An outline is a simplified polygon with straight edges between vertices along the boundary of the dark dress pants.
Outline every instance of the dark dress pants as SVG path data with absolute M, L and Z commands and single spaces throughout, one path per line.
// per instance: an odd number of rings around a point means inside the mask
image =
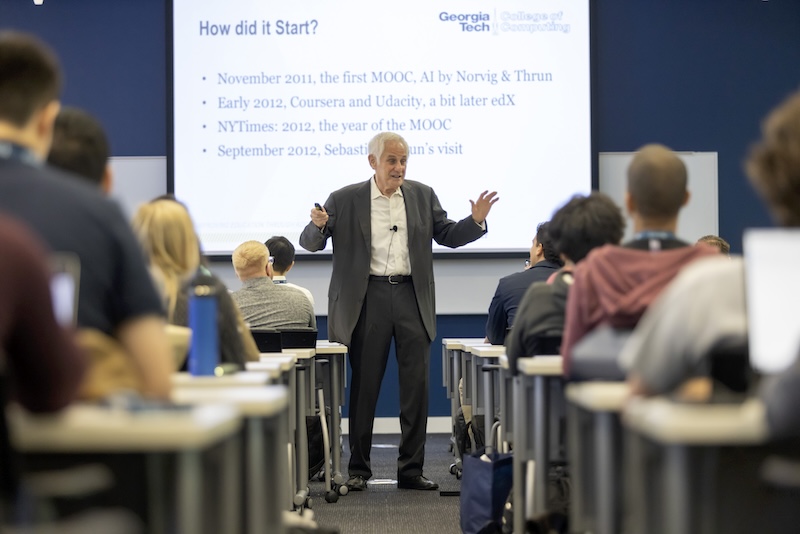
M 361 313 L 353 334 L 350 349 L 350 360 L 352 371 L 349 411 L 349 429 L 350 451 L 349 474 L 371 477 L 370 455 L 375 414 L 381 383 L 385 372 L 392 336 L 395 342 L 399 374 L 401 440 L 399 448 L 398 477 L 410 477 L 423 474 L 428 408 L 429 364 L 430 340 L 421 319 L 412 282 L 394 284 L 384 281 L 370 280 Z

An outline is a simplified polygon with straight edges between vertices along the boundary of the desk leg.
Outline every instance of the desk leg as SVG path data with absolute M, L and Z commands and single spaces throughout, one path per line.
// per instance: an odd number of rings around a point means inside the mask
M 442 356 L 442 374 L 443 386 L 446 390 L 449 399 L 452 391 L 449 383 L 450 377 L 450 371 L 448 362 L 449 358 L 448 351 L 443 344 L 441 358 Z
M 595 480 L 596 484 L 595 501 L 597 505 L 597 534 L 616 534 L 618 530 L 617 512 L 618 506 L 617 498 L 618 494 L 618 466 L 616 462 L 616 453 L 618 442 L 615 430 L 615 419 L 617 415 L 609 412 L 595 413 L 595 433 L 596 455 L 595 459 L 597 476 Z
M 687 447 L 680 445 L 667 445 L 665 452 L 663 478 L 665 485 L 665 499 L 664 506 L 665 512 L 664 516 L 667 534 L 688 534 L 695 531 L 691 528 L 690 506 L 691 492 L 689 481 L 689 463 Z
M 567 444 L 571 481 L 569 520 L 570 529 L 574 532 L 584 532 L 590 529 L 587 519 L 587 503 L 591 498 L 592 493 L 586 489 L 587 482 L 586 471 L 591 462 L 585 455 L 587 452 L 585 444 L 589 440 L 583 435 L 584 423 L 582 409 L 572 403 L 567 403 Z
M 296 365 L 291 370 L 289 376 L 289 381 L 290 399 L 293 399 L 289 404 L 289 455 L 289 485 L 290 492 L 286 510 L 293 510 L 293 500 L 299 489 L 298 485 L 299 481 L 297 474 L 297 454 L 298 450 L 297 439 L 297 433 L 303 418 L 298 409 L 299 400 L 297 372 Z
M 461 407 L 461 402 L 459 390 L 459 382 L 461 382 L 462 372 L 461 351 L 452 350 L 450 352 L 452 377 L 451 381 L 453 389 L 453 394 L 451 401 L 452 426 L 454 462 L 456 469 L 462 469 L 462 455 L 464 451 L 461 452 L 456 434 L 456 425 L 458 409 Z M 462 388 L 466 385 L 462 383 Z
M 492 370 L 483 368 L 482 366 L 483 377 L 484 401 L 485 407 L 484 412 L 485 445 L 487 453 L 493 451 L 493 437 L 492 429 L 494 422 L 494 396 Z
M 258 441 L 259 447 L 256 452 L 261 457 L 252 459 L 261 464 L 260 469 L 255 467 L 250 470 L 252 478 L 250 486 L 251 490 L 250 497 L 253 503 L 258 503 L 259 512 L 249 514 L 249 518 L 252 522 L 247 529 L 253 534 L 259 532 L 267 534 L 275 533 L 279 534 L 284 532 L 282 517 L 283 506 L 279 499 L 272 498 L 272 494 L 267 488 L 267 481 L 271 487 L 279 490 L 286 487 L 288 472 L 286 464 L 283 460 L 287 438 L 285 430 L 287 413 L 283 410 L 278 416 L 267 419 L 253 419 L 254 424 L 249 429 L 253 434 L 253 438 Z
M 342 402 L 341 390 L 342 380 L 341 368 L 339 362 L 345 358 L 346 354 L 332 354 L 330 357 L 330 372 L 331 382 L 330 386 L 331 396 L 331 428 L 330 428 L 332 456 L 332 480 L 339 485 L 343 482 L 341 472 L 341 414 L 340 409 Z
M 448 381 L 449 386 L 448 390 L 451 406 L 451 442 L 453 445 L 453 452 L 457 462 L 460 458 L 460 452 L 457 448 L 456 428 L 457 416 L 460 405 L 460 401 L 458 387 L 458 382 L 460 378 L 460 359 L 456 357 L 456 351 L 443 349 L 446 353 L 446 357 L 448 362 L 447 366 L 447 370 L 449 374 Z
M 525 491 L 526 459 L 528 448 L 528 435 L 527 428 L 524 424 L 527 413 L 527 408 L 525 404 L 524 386 L 520 377 L 516 377 L 513 381 L 513 393 L 514 403 L 513 416 L 515 421 L 513 427 L 518 431 L 514 439 L 515 443 L 515 449 L 513 457 L 513 489 L 513 502 L 514 534 L 523 534 L 525 530 L 525 519 L 526 498 Z
M 537 516 L 546 513 L 547 501 L 549 462 L 549 397 L 547 389 L 547 382 L 545 376 L 534 376 L 534 447 L 533 455 L 535 464 L 533 514 Z
M 202 499 L 203 481 L 201 459 L 201 452 L 197 450 L 182 451 L 178 456 L 177 496 L 178 510 L 177 516 L 178 522 L 178 532 L 185 533 L 198 533 L 205 532 L 203 517 L 204 511 L 201 503 Z
M 168 531 L 167 522 L 167 498 L 165 489 L 166 479 L 165 473 L 166 465 L 164 453 L 154 453 L 147 456 L 146 467 L 147 471 L 148 505 L 149 526 L 148 531 L 149 534 L 164 534 Z
M 223 443 L 223 460 L 220 467 L 222 480 L 220 500 L 222 507 L 220 515 L 220 532 L 229 532 L 236 533 L 241 532 L 241 491 L 242 483 L 241 456 L 242 445 L 238 432 Z
M 267 462 L 265 458 L 264 424 L 260 418 L 249 417 L 246 421 L 247 445 L 247 496 L 248 500 L 247 509 L 247 534 L 255 534 L 259 532 L 271 532 L 268 527 L 268 518 L 273 519 L 267 509 L 271 512 L 273 507 L 277 503 L 277 499 L 267 499 L 266 485 L 267 481 Z
M 296 465 L 297 492 L 294 497 L 294 506 L 303 507 L 308 496 L 308 442 L 306 422 L 306 418 L 309 382 L 312 377 L 305 362 L 297 368 L 297 406 L 296 410 L 298 415 L 296 432 L 297 436 L 296 443 L 297 444 Z M 315 364 L 311 360 L 311 368 Z M 314 389 L 313 383 L 309 386 Z

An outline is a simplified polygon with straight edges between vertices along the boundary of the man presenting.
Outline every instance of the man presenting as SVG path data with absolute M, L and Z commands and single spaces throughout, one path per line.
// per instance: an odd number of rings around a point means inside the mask
M 349 346 L 352 377 L 350 396 L 350 456 L 348 488 L 358 491 L 366 489 L 366 481 L 371 477 L 370 456 L 374 418 L 380 386 L 386 367 L 391 339 L 395 338 L 399 373 L 401 438 L 398 462 L 398 487 L 405 489 L 436 490 L 439 485 L 423 476 L 424 452 L 427 421 L 430 343 L 435 337 L 435 295 L 431 241 L 453 248 L 475 241 L 486 232 L 485 219 L 496 200 L 496 192 L 484 191 L 472 205 L 472 215 L 458 222 L 448 219 L 432 188 L 417 182 L 404 180 L 409 146 L 399 134 L 382 132 L 370 140 L 368 161 L 375 173 L 370 180 L 345 187 L 331 194 L 323 207 L 312 209 L 310 222 L 300 236 L 300 245 L 312 252 L 324 249 L 329 236 L 334 241 L 333 269 L 329 291 L 328 334 L 330 339 Z

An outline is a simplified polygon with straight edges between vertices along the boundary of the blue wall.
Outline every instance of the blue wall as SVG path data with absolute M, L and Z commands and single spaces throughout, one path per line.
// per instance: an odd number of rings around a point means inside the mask
M 648 142 L 658 141 L 680 150 L 718 151 L 720 233 L 731 242 L 735 251 L 741 251 L 741 234 L 744 227 L 770 224 L 766 213 L 746 182 L 741 163 L 749 144 L 757 138 L 759 122 L 766 112 L 800 84 L 800 8 L 797 1 L 728 0 L 595 0 L 593 19 L 594 89 L 593 126 L 596 151 L 631 151 Z M 89 109 L 103 121 L 111 135 L 114 155 L 166 155 L 166 9 L 165 0 L 47 0 L 41 8 L 26 0 L 0 0 L 0 26 L 33 31 L 51 44 L 60 56 L 68 76 L 63 101 Z

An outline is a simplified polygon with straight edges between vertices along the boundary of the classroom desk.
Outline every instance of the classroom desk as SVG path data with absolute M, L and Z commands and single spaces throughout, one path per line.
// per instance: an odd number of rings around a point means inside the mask
M 289 447 L 289 461 L 292 485 L 292 495 L 297 495 L 299 481 L 296 475 L 296 468 L 298 451 L 297 446 L 297 430 L 300 425 L 305 425 L 305 416 L 297 410 L 297 393 L 296 364 L 297 358 L 294 354 L 280 353 L 261 353 L 259 362 L 246 362 L 247 371 L 265 372 L 269 373 L 271 384 L 281 384 L 287 387 L 289 391 L 288 425 Z M 294 509 L 293 499 L 289 509 Z
M 289 488 L 288 467 L 286 462 L 288 390 L 283 386 L 241 387 L 195 387 L 190 385 L 172 388 L 172 400 L 179 404 L 227 403 L 235 406 L 246 419 L 246 519 L 246 531 L 250 534 L 283 532 L 282 512 L 285 506 L 281 503 L 289 501 Z M 275 493 L 269 491 L 268 487 L 277 489 L 278 494 L 283 491 L 287 492 L 286 499 L 274 498 Z
M 296 361 L 295 365 L 296 381 L 296 407 L 297 412 L 296 437 L 296 466 L 295 478 L 298 490 L 294 498 L 294 506 L 303 507 L 310 504 L 308 484 L 309 477 L 308 454 L 308 438 L 306 422 L 306 416 L 316 416 L 315 401 L 316 380 L 315 369 L 315 349 L 284 349 L 282 353 L 295 355 Z
M 629 532 L 680 534 L 716 532 L 714 513 L 716 508 L 707 501 L 717 496 L 713 474 L 717 448 L 724 446 L 760 445 L 768 439 L 764 405 L 759 400 L 751 399 L 739 404 L 696 404 L 680 403 L 658 397 L 649 399 L 633 398 L 623 410 L 623 422 L 626 428 L 626 461 L 632 487 L 626 494 L 626 510 L 633 512 Z M 645 440 L 654 446 L 659 454 L 657 461 L 646 461 L 643 453 Z
M 238 410 L 232 406 L 219 404 L 193 407 L 186 409 L 168 409 L 137 412 L 79 404 L 70 407 L 55 415 L 35 416 L 15 407 L 10 407 L 7 411 L 14 447 L 27 454 L 119 454 L 140 453 L 146 455 L 148 466 L 148 500 L 153 519 L 149 532 L 166 532 L 168 528 L 164 503 L 165 493 L 165 477 L 160 458 L 165 452 L 177 454 L 176 473 L 177 532 L 239 532 L 239 516 L 238 512 L 241 476 L 238 459 L 238 432 L 241 427 L 241 419 Z M 216 508 L 216 502 L 203 503 L 203 485 L 202 452 L 227 439 L 221 468 L 220 507 L 220 525 L 203 524 L 203 511 L 210 507 Z
M 345 483 L 341 470 L 341 409 L 344 405 L 344 399 L 346 384 L 346 361 L 348 353 L 348 347 L 340 343 L 326 340 L 318 340 L 315 351 L 317 356 L 327 357 L 330 366 L 329 381 L 329 390 L 331 394 L 330 404 L 331 408 L 331 421 L 329 427 L 332 467 L 331 480 L 338 484 Z
M 464 404 L 472 404 L 472 399 L 467 396 L 466 383 L 469 378 L 465 376 L 465 369 L 462 352 L 465 346 L 478 344 L 484 342 L 484 338 L 443 338 L 442 343 L 442 382 L 447 391 L 447 396 L 450 400 L 450 414 L 452 429 L 451 441 L 453 445 L 453 454 L 456 458 L 455 466 L 461 468 L 461 452 L 456 449 L 456 420 L 461 403 L 458 391 L 458 384 L 464 377 Z
M 173 388 L 186 386 L 199 387 L 253 387 L 267 385 L 270 381 L 269 373 L 265 372 L 251 372 L 247 371 L 221 376 L 194 376 L 187 372 L 177 372 L 172 374 L 171 381 Z
M 504 443 L 502 452 L 509 452 L 513 443 L 513 375 L 509 363 L 507 355 L 503 354 L 499 358 L 500 372 L 499 376 L 500 398 L 500 419 L 502 435 L 502 439 Z
M 526 518 L 541 514 L 546 511 L 548 470 L 550 453 L 550 422 L 549 418 L 550 402 L 550 382 L 562 379 L 562 356 L 538 356 L 518 359 L 517 364 L 519 373 L 514 383 L 514 398 L 515 436 L 513 489 L 514 493 L 514 527 L 516 532 L 523 532 Z M 533 461 L 533 501 L 529 502 L 527 483 L 528 462 Z
M 447 398 L 450 399 L 451 409 L 451 442 L 453 445 L 453 453 L 455 457 L 455 467 L 461 469 L 461 461 L 460 452 L 457 448 L 456 431 L 456 423 L 458 412 L 460 405 L 459 390 L 458 386 L 462 376 L 461 355 L 464 341 L 469 341 L 469 340 L 458 338 L 443 338 L 442 343 L 442 355 L 443 385 L 446 389 Z M 474 337 L 472 341 L 477 341 Z
M 481 343 L 476 345 L 465 345 L 464 350 L 472 353 L 472 361 L 470 371 L 472 378 L 472 382 L 475 386 L 475 392 L 473 396 L 473 415 L 484 415 L 484 427 L 485 445 L 487 450 L 491 450 L 493 441 L 492 429 L 494 422 L 496 392 L 499 390 L 499 383 L 500 357 L 505 355 L 505 347 L 501 345 L 494 345 Z
M 598 534 L 616 534 L 620 532 L 622 508 L 620 476 L 622 469 L 622 449 L 620 413 L 630 394 L 630 389 L 626 382 L 586 382 L 569 384 L 566 389 L 567 406 L 569 466 L 572 480 L 571 489 L 570 528 L 575 532 L 592 532 Z

